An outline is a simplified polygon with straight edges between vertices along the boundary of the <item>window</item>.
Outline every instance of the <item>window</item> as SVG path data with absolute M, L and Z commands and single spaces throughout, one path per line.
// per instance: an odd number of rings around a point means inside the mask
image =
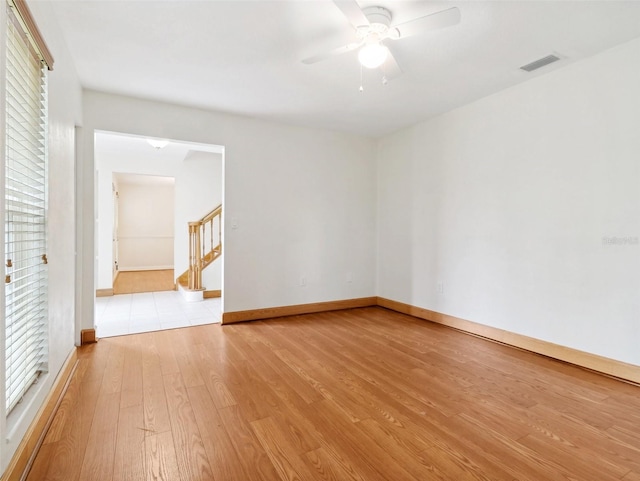
M 40 37 L 23 0 L 12 0 L 7 7 L 6 60 L 5 157 L 5 260 L 6 402 L 7 413 L 11 411 L 42 372 L 47 370 L 48 331 L 46 249 L 47 177 L 47 67 L 37 41 Z

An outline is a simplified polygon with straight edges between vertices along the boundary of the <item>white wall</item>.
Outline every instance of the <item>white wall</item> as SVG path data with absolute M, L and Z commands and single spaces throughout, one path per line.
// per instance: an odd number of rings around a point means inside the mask
M 174 183 L 136 183 L 120 182 L 118 191 L 119 217 L 119 227 L 118 231 L 119 245 L 119 271 L 166 269 L 173 269 L 174 255 L 174 208 L 175 188 Z
M 224 114 L 89 91 L 84 92 L 84 166 L 93 166 L 93 131 L 102 130 L 220 145 L 225 146 L 224 180 L 224 262 L 223 311 L 230 311 L 370 296 L 374 295 L 375 263 L 375 166 L 373 156 L 373 142 L 369 139 L 346 134 L 290 126 Z M 85 226 L 93 226 L 93 167 L 85 170 L 82 181 L 84 192 L 82 207 Z M 83 289 L 83 323 L 90 329 L 93 325 L 93 283 Z M 85 229 L 83 259 L 91 259 L 93 252 L 93 229 Z M 86 280 L 92 279 L 94 267 L 92 262 L 86 262 L 83 275 Z M 306 277 L 306 287 L 298 286 L 300 276 Z M 348 284 L 346 277 L 350 271 L 354 280 Z
M 378 152 L 378 295 L 399 301 L 626 362 L 640 365 L 640 154 L 640 39 L 536 79 L 381 139 Z M 605 245 L 602 238 L 631 238 L 632 245 Z M 443 281 L 444 294 L 437 294 L 437 282 Z
M 222 203 L 222 171 L 223 163 L 221 154 L 197 151 L 191 151 L 185 158 L 176 174 L 176 205 L 175 228 L 175 257 L 174 261 L 176 277 L 180 275 L 188 269 L 189 241 L 188 223 L 199 220 Z M 207 290 L 220 290 L 222 285 L 222 259 L 218 258 L 214 263 L 208 266 L 202 273 L 203 287 Z
M 42 404 L 63 364 L 74 347 L 75 315 L 75 227 L 75 125 L 81 121 L 81 92 L 76 73 L 60 31 L 48 4 L 43 2 L 29 2 L 29 6 L 44 37 L 55 59 L 54 69 L 49 75 L 49 207 L 48 214 L 49 334 L 49 371 L 29 393 L 24 400 L 11 414 L 7 420 L 0 416 L 0 472 L 4 471 L 31 421 Z M 5 8 L 0 8 L 0 38 L 4 39 Z M 4 112 L 4 86 L 0 90 L 0 111 Z M 5 65 L 4 40 L 0 49 L 0 64 Z M 0 383 L 4 386 L 4 366 L 0 371 Z M 0 123 L 0 139 L 4 139 L 4 125 Z M 0 165 L 4 166 L 4 147 L 0 145 L 2 156 Z M 4 85 L 4 69 L 0 77 L 0 84 Z M 0 298 L 4 299 L 4 284 L 0 293 Z M 0 308 L 0 316 L 4 316 L 4 308 Z

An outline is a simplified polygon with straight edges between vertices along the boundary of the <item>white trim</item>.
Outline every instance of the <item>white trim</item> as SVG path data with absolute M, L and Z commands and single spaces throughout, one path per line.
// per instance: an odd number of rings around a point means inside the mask
M 185 289 L 182 285 L 178 283 L 178 290 L 186 302 L 198 302 L 204 300 L 204 293 L 205 289 L 193 290 Z
M 174 265 L 163 265 L 159 266 L 126 266 L 128 267 L 119 266 L 119 272 L 139 271 L 160 270 L 167 270 L 174 269 Z
M 171 235 L 120 235 L 118 236 L 118 240 L 127 239 L 174 239 L 175 236 L 173 234 Z

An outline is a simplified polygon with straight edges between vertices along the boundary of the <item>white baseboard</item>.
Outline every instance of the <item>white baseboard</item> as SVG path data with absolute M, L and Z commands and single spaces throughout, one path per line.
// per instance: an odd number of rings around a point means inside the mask
M 129 266 L 125 267 L 121 266 L 119 268 L 119 272 L 138 271 L 162 270 L 169 270 L 174 269 L 174 265 L 165 265 L 163 266 Z

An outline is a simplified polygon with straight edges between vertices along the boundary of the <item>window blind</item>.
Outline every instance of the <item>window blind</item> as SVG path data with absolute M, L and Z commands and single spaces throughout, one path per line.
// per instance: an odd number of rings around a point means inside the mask
M 6 68 L 5 208 L 5 253 L 6 385 L 6 399 L 7 413 L 11 411 L 42 372 L 47 371 L 48 347 L 47 271 L 46 265 L 47 157 L 46 141 L 47 131 L 47 84 L 46 65 L 42 61 L 13 9 L 7 5 Z

